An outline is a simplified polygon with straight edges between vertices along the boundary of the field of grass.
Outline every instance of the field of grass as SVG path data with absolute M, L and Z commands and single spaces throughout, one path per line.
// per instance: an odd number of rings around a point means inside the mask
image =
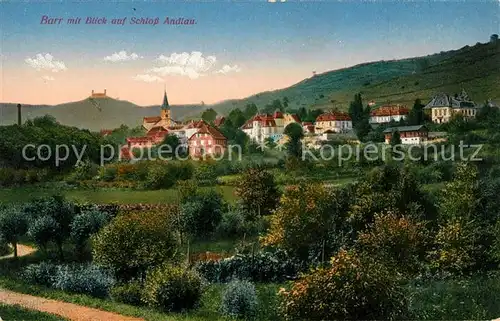
M 5 321 L 10 320 L 21 321 L 60 321 L 67 320 L 60 317 L 49 314 L 31 310 L 22 307 L 17 305 L 8 305 L 0 304 L 0 318 Z
M 115 203 L 124 204 L 147 203 L 155 204 L 158 203 L 172 203 L 177 201 L 177 189 L 143 191 L 145 190 L 117 189 L 61 189 L 54 186 L 46 187 L 26 186 L 17 188 L 4 188 L 0 189 L 0 202 L 11 203 L 16 203 L 25 202 L 31 199 L 43 196 L 47 196 L 59 193 L 74 201 L 96 203 Z M 235 199 L 234 191 L 234 187 L 228 186 L 219 186 L 215 188 L 220 190 L 226 200 L 233 203 Z

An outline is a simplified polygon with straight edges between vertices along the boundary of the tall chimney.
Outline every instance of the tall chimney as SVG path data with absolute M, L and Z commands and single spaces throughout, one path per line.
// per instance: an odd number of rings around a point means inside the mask
M 106 89 L 104 89 L 104 95 L 106 95 Z
M 17 104 L 18 112 L 18 125 L 20 126 L 22 125 L 22 121 L 21 106 L 22 108 L 21 104 Z

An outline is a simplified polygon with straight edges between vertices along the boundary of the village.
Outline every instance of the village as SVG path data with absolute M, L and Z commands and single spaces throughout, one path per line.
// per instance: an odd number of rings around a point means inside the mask
M 239 129 L 246 134 L 252 142 L 259 145 L 262 149 L 267 148 L 268 143 L 278 146 L 285 146 L 288 138 L 284 133 L 287 126 L 293 123 L 300 125 L 304 134 L 302 141 L 305 147 L 309 149 L 318 149 L 330 141 L 341 138 L 350 143 L 359 144 L 361 140 L 356 136 L 351 117 L 348 113 L 335 110 L 325 112 L 316 117 L 314 122 L 302 121 L 297 114 L 284 112 L 278 109 L 273 113 L 257 113 L 243 124 Z M 143 117 L 142 127 L 146 131 L 146 135 L 139 137 L 130 137 L 126 138 L 126 144 L 121 151 L 121 158 L 130 159 L 132 150 L 138 149 L 151 148 L 162 143 L 167 135 L 175 135 L 192 158 L 198 157 L 202 155 L 222 155 L 227 151 L 228 139 L 220 130 L 227 118 L 223 116 L 217 116 L 213 122 L 208 122 L 202 119 L 183 122 L 172 119 L 172 111 L 165 89 L 160 115 L 153 117 Z M 378 104 L 373 100 L 368 103 L 370 110 L 369 123 L 372 129 L 383 126 L 384 142 L 389 145 L 397 131 L 401 145 L 420 145 L 446 141 L 446 132 L 431 132 L 425 124 L 398 126 L 406 121 L 411 110 L 408 106 L 399 104 Z M 439 93 L 432 97 L 423 109 L 426 116 L 435 124 L 441 124 L 448 123 L 454 115 L 460 114 L 465 120 L 475 118 L 478 111 L 482 106 L 471 100 L 464 89 L 460 94 Z M 96 93 L 92 92 L 92 98 L 103 98 L 106 94 Z M 489 101 L 489 106 L 496 106 L 493 102 Z M 102 131 L 103 135 L 110 131 Z

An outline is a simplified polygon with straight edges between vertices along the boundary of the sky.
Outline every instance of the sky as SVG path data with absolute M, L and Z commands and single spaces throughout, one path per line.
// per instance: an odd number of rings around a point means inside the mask
M 273 3 L 263 0 L 241 1 L 120 1 L 106 2 L 34 1 L 28 2 L 0 0 L 0 26 L 1 30 L 0 57 L 0 102 L 35 104 L 55 104 L 81 100 L 89 96 L 91 91 L 101 92 L 106 88 L 108 96 L 146 106 L 161 104 L 165 86 L 171 104 L 213 103 L 228 99 L 243 98 L 259 92 L 284 88 L 312 76 L 312 72 L 320 73 L 366 62 L 420 56 L 489 41 L 490 34 L 499 33 L 500 1 L 372 2 L 308 1 L 277 0 Z M 194 22 L 187 25 L 164 24 L 166 17 Z M 85 24 L 87 17 L 106 18 L 106 24 Z M 158 24 L 131 24 L 141 18 L 158 19 Z M 80 24 L 68 24 L 68 19 L 80 17 Z M 112 19 L 126 19 L 124 25 L 112 24 Z M 57 19 L 62 18 L 60 24 L 46 24 Z

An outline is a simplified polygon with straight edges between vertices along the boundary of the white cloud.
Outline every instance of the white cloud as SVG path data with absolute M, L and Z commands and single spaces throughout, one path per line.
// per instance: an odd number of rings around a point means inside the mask
M 53 56 L 48 53 L 44 54 L 38 53 L 35 57 L 31 58 L 26 58 L 25 61 L 27 64 L 39 71 L 43 70 L 47 70 L 53 72 L 57 72 L 67 70 L 67 68 L 64 63 L 65 62 L 53 60 Z
M 54 77 L 47 75 L 46 75 L 42 77 L 43 80 L 48 81 L 54 81 L 55 79 Z
M 190 53 L 185 52 L 181 53 L 173 53 L 169 56 L 161 55 L 155 60 L 163 66 L 153 68 L 148 71 L 164 76 L 171 74 L 186 76 L 192 79 L 198 78 L 210 70 L 216 63 L 216 56 L 203 56 L 202 52 L 194 51 Z
M 112 55 L 104 57 L 104 61 L 116 62 L 131 61 L 136 60 L 143 57 L 135 53 L 132 53 L 128 54 L 127 51 L 121 50 L 123 51 L 113 53 Z
M 242 69 L 238 67 L 238 65 L 231 66 L 229 65 L 224 65 L 221 69 L 215 72 L 216 73 L 226 74 L 232 72 L 240 72 L 241 70 Z
M 137 81 L 141 81 L 150 83 L 153 82 L 162 82 L 164 81 L 162 78 L 155 75 L 144 74 L 140 74 L 133 77 L 133 79 Z

